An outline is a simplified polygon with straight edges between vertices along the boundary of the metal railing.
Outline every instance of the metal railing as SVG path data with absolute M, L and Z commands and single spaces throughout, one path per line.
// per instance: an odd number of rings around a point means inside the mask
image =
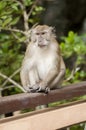
M 30 129 L 31 130 L 50 130 L 55 128 L 56 129 L 62 128 L 68 126 L 81 122 L 85 122 L 86 120 L 86 101 L 84 100 L 85 101 L 80 101 L 77 103 L 73 103 L 67 106 L 65 105 L 59 108 L 59 107 L 51 109 L 50 108 L 46 108 L 46 110 L 37 111 L 37 112 L 30 114 L 29 115 L 23 114 L 24 115 L 17 118 L 12 117 L 12 119 L 4 119 L 0 121 L 1 125 L 0 126 L 0 130 L 4 129 L 5 130 L 6 130 L 6 122 L 8 125 L 8 130 L 14 130 L 13 127 L 17 128 L 16 130 L 20 130 L 18 129 L 24 130 L 30 130 L 27 128 L 24 129 L 25 125 L 27 125 Z M 16 111 L 21 110 L 28 108 L 34 108 L 37 106 L 47 104 L 54 102 L 71 99 L 85 95 L 86 95 L 86 81 L 78 83 L 74 84 L 73 84 L 63 87 L 62 88 L 50 91 L 48 94 L 40 93 L 24 93 L 8 96 L 4 97 L 0 97 L 0 114 L 5 114 L 7 113 Z M 52 121 L 52 125 L 51 125 L 47 127 L 46 124 L 47 123 L 51 123 L 51 121 L 52 119 L 56 121 L 55 125 L 54 126 Z M 35 125 L 35 124 L 31 122 L 33 121 L 32 120 L 36 121 L 39 123 L 36 128 Z M 22 124 L 22 119 L 27 123 Z M 40 123 L 39 124 L 40 120 L 43 120 L 44 118 L 44 121 Z M 10 122 L 14 124 L 12 128 Z M 20 123 L 20 125 L 17 124 Z M 58 124 L 59 122 L 60 124 L 60 125 Z M 68 119 L 71 118 L 70 120 Z M 16 120 L 16 125 L 15 123 Z M 76 117 L 73 117 L 74 116 Z M 17 127 L 18 125 L 18 128 Z

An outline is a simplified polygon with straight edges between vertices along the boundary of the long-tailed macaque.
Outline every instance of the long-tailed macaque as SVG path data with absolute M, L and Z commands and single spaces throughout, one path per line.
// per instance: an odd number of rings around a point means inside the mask
M 40 92 L 42 91 L 46 93 L 50 91 L 50 89 L 52 89 L 60 87 L 65 74 L 65 65 L 63 60 L 61 54 L 58 42 L 56 40 L 55 36 L 53 32 L 53 28 L 46 25 L 39 25 L 32 29 L 31 36 L 31 41 L 27 48 L 24 59 L 22 65 L 21 71 L 20 73 L 21 81 L 23 86 L 27 93 L 28 92 Z

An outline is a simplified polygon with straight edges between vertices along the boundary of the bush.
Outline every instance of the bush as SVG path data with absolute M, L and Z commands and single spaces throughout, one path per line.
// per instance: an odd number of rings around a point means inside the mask
M 80 36 L 75 33 L 71 31 L 67 34 L 69 35 L 65 37 L 62 37 L 63 43 L 62 41 L 60 45 L 62 52 L 62 54 L 66 62 L 67 69 L 66 72 L 66 78 L 70 79 L 69 82 L 70 84 L 70 82 L 74 83 L 72 82 L 77 82 L 82 81 L 86 79 L 86 72 L 85 74 L 86 69 L 85 64 L 86 66 L 86 58 L 85 60 L 86 52 L 86 34 Z

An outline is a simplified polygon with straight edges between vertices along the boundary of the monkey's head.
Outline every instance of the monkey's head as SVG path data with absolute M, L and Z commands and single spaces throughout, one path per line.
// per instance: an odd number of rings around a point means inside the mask
M 53 28 L 46 25 L 40 25 L 36 26 L 33 30 L 32 28 L 31 36 L 31 39 L 32 43 L 36 44 L 36 46 L 43 47 L 48 46 L 50 43 L 53 36 L 54 38 L 53 32 Z

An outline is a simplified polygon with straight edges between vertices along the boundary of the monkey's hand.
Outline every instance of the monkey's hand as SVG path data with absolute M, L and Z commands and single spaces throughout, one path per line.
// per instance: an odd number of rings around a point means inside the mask
M 33 92 L 31 93 L 39 92 L 43 92 L 47 93 L 51 90 L 49 89 L 51 88 L 47 87 L 47 84 L 43 82 L 39 82 L 41 83 L 36 83 L 36 84 L 32 86 L 28 86 L 28 92 Z
M 28 84 L 27 86 L 24 86 L 24 90 L 29 93 L 31 93 L 32 91 L 32 93 L 36 92 L 37 89 L 38 91 L 38 87 L 39 88 L 37 84 L 36 84 L 32 86 Z
M 48 84 L 42 81 L 40 82 L 38 87 L 39 87 L 36 92 L 43 92 L 47 93 L 51 90 L 50 89 L 47 85 Z
M 40 88 L 39 87 L 38 83 L 32 86 L 29 86 L 29 92 L 36 93 L 34 92 L 38 92 L 36 91 Z

